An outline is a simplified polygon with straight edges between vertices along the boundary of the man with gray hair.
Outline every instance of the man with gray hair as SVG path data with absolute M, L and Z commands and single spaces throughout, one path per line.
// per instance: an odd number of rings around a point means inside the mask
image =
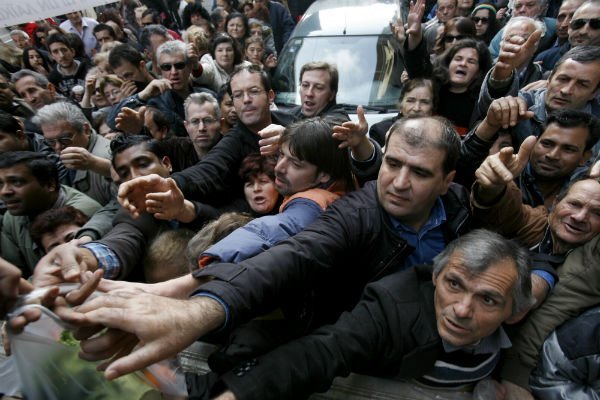
M 115 121 L 118 129 L 130 134 L 137 134 L 143 131 L 144 107 L 137 112 L 133 110 L 147 105 L 152 105 L 162 110 L 166 115 L 176 136 L 187 136 L 183 122 L 185 114 L 184 109 L 184 100 L 192 93 L 207 90 L 192 86 L 190 76 L 192 69 L 192 65 L 186 53 L 186 44 L 180 41 L 171 40 L 160 45 L 156 51 L 157 64 L 162 74 L 162 78 L 152 80 L 143 90 L 123 101 L 112 111 L 110 117 L 116 115 Z
M 27 69 L 23 69 L 12 74 L 11 80 L 15 87 L 17 94 L 29 104 L 34 110 L 38 110 L 46 105 L 53 103 L 57 97 L 56 87 L 43 75 L 37 72 Z
M 191 139 L 195 150 L 200 160 L 205 156 L 208 152 L 221 138 L 220 127 L 220 120 L 221 114 L 219 104 L 215 97 L 208 93 L 193 93 L 184 101 L 185 117 L 185 127 L 190 139 Z
M 544 36 L 540 38 L 540 42 L 538 48 L 538 52 L 550 48 L 554 44 L 556 37 L 556 19 L 552 18 L 544 17 L 547 8 L 548 2 L 547 0 L 515 0 L 512 9 L 512 17 L 526 16 L 538 20 L 544 24 L 546 28 Z M 501 29 L 494 37 L 489 46 L 491 58 L 495 60 L 499 56 L 504 29 Z
M 25 31 L 17 29 L 10 31 L 9 35 L 13 41 L 14 45 L 18 48 L 23 50 L 24 49 L 32 46 L 30 37 L 29 36 Z
M 62 162 L 69 170 L 71 186 L 86 194 L 103 205 L 114 199 L 116 191 L 110 179 L 110 160 L 109 141 L 95 132 L 81 110 L 75 105 L 65 102 L 56 102 L 40 109 L 33 121 L 40 126 L 47 144 L 60 156 Z
M 523 49 L 524 54 L 520 54 L 519 63 L 514 65 L 516 77 L 518 80 L 519 89 L 530 83 L 543 79 L 543 69 L 538 63 L 532 63 L 532 59 L 537 51 L 539 41 Z M 543 37 L 546 27 L 541 21 L 525 16 L 512 17 L 504 28 L 502 38 L 503 43 L 508 42 L 513 38 L 518 37 L 526 41 L 534 32 L 538 31 L 542 32 Z

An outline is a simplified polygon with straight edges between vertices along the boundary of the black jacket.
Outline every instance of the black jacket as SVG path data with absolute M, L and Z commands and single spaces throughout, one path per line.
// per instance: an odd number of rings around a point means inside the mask
M 238 173 L 243 160 L 247 155 L 259 152 L 259 136 L 250 130 L 239 121 L 205 156 L 202 160 L 193 166 L 173 175 L 175 180 L 187 199 L 193 200 L 212 205 L 219 205 L 228 204 L 243 197 L 243 183 Z M 273 123 L 285 126 L 294 121 L 294 117 L 286 113 L 274 111 L 271 114 Z
M 256 316 L 265 314 L 283 303 L 295 324 L 294 331 L 297 336 L 324 324 L 334 322 L 343 311 L 351 309 L 357 302 L 366 284 L 398 270 L 413 249 L 393 230 L 389 217 L 378 201 L 375 181 L 367 183 L 363 189 L 349 194 L 335 202 L 319 219 L 297 235 L 254 257 L 237 264 L 223 263 L 213 264 L 193 274 L 198 277 L 215 276 L 213 280 L 201 286 L 201 290 L 213 293 L 229 305 L 230 317 L 228 327 L 236 326 Z M 470 230 L 470 211 L 467 190 L 461 186 L 453 184 L 442 198 L 447 216 L 447 221 L 443 226 L 446 242 Z
M 425 374 L 433 365 L 442 348 L 440 338 L 437 332 L 434 305 L 434 289 L 431 279 L 431 269 L 425 265 L 387 276 L 367 286 L 359 304 L 350 312 L 344 313 L 334 325 L 325 326 L 306 336 L 277 348 L 271 352 L 248 362 L 222 376 L 221 381 L 236 394 L 238 399 L 304 399 L 314 392 L 327 390 L 335 376 L 347 376 L 351 371 L 390 378 L 416 378 Z

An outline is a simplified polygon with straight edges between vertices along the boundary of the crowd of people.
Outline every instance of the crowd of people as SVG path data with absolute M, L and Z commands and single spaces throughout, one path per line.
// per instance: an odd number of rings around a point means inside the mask
M 353 373 L 397 380 L 400 392 L 419 398 L 471 398 L 474 392 L 488 390 L 485 398 L 516 399 L 596 398 L 600 392 L 600 345 L 593 333 L 600 329 L 600 91 L 600 0 L 400 1 L 400 13 L 388 28 L 405 67 L 396 116 L 369 126 L 361 106 L 354 121 L 336 102 L 340 77 L 334 60 L 314 60 L 300 67 L 298 85 L 300 104 L 290 109 L 277 108 L 272 82 L 278 56 L 310 1 L 216 0 L 209 11 L 200 1 L 123 0 L 113 4 L 12 28 L 12 44 L 0 44 L 0 317 L 6 317 L 18 296 L 37 288 L 82 281 L 84 292 L 65 301 L 52 289 L 43 302 L 75 327 L 85 360 L 105 360 L 105 378 L 114 379 L 181 352 L 198 339 L 220 346 L 209 358 L 210 373 L 186 376 L 189 399 L 305 398 L 328 389 L 335 378 Z M 17 332 L 40 317 L 31 310 L 22 315 L 9 314 L 6 328 Z M 91 290 L 107 293 L 84 301 Z

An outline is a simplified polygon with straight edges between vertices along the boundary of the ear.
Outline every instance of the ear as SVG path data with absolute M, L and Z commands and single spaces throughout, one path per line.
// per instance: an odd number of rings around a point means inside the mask
M 441 195 L 446 194 L 446 193 L 448 190 L 451 183 L 452 183 L 456 173 L 456 171 L 454 170 L 450 172 L 442 179 L 444 180 L 443 185 L 443 190 L 441 194 Z
M 164 156 L 161 160 L 161 162 L 168 170 L 170 174 L 172 171 L 172 165 L 169 157 L 168 156 Z
M 432 281 L 434 288 L 436 285 L 436 284 L 437 274 L 436 276 L 433 272 L 432 274 Z
M 509 317 L 509 318 L 504 321 L 507 324 L 515 324 L 522 320 L 528 313 L 530 310 L 530 308 L 525 308 L 527 309 L 523 310 L 517 314 Z
M 268 98 L 269 102 L 269 104 L 271 104 L 273 103 L 275 98 L 275 94 L 273 90 L 269 90 L 267 93 Z
M 52 83 L 48 83 L 47 90 L 49 90 L 53 98 L 54 97 L 56 96 L 56 88 Z
M 321 184 L 323 184 L 329 182 L 331 179 L 331 175 L 324 172 L 318 172 L 317 177 L 317 182 Z
M 90 123 L 84 123 L 83 128 L 83 134 L 87 137 L 89 138 L 91 135 L 91 128 L 89 124 Z
M 592 151 L 590 150 L 592 149 L 584 151 L 584 152 L 580 161 L 579 166 L 584 166 L 591 157 L 592 155 Z

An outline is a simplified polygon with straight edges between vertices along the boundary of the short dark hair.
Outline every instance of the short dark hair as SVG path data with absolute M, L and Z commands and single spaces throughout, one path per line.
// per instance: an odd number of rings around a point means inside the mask
M 210 53 L 213 58 L 215 58 L 215 54 L 216 48 L 219 44 L 227 43 L 231 43 L 234 53 L 234 58 L 233 65 L 237 65 L 242 62 L 243 56 L 239 46 L 238 42 L 228 34 L 223 32 L 218 34 L 217 34 L 215 38 L 211 41 L 210 48 Z
M 146 26 L 141 30 L 140 35 L 140 43 L 143 47 L 143 48 L 147 50 L 151 50 L 152 46 L 150 39 L 152 35 L 156 35 L 161 36 L 165 38 L 170 38 L 170 35 L 166 27 L 162 25 L 156 24 Z
M 444 117 L 436 116 L 408 116 L 397 121 L 390 127 L 389 132 L 386 138 L 386 149 L 391 137 L 396 134 L 400 134 L 409 145 L 418 147 L 427 145 L 437 148 L 445 152 L 445 158 L 442 164 L 442 168 L 445 174 L 447 174 L 456 169 L 456 165 L 460 154 L 461 142 L 460 137 L 451 122 Z M 423 131 L 417 132 L 403 128 L 409 120 L 418 120 L 416 119 L 436 122 L 440 128 L 440 132 L 438 138 L 433 140 L 429 139 L 425 140 L 422 135 Z
M 59 184 L 58 171 L 55 163 L 46 156 L 46 155 L 30 151 L 10 151 L 2 154 L 0 158 L 0 169 L 4 169 L 11 168 L 17 165 L 25 165 L 38 182 L 42 185 L 52 185 L 58 188 Z
M 225 31 L 227 31 L 227 26 L 229 22 L 233 19 L 238 18 L 240 18 L 244 27 L 245 32 L 245 36 L 249 36 L 249 30 L 248 19 L 245 14 L 241 13 L 237 11 L 232 11 L 227 17 L 225 23 Z
M 171 124 L 165 113 L 160 109 L 154 106 L 146 106 L 146 114 L 150 114 L 152 120 L 156 125 L 160 129 L 166 128 L 170 133 L 170 126 Z
M 306 63 L 302 66 L 299 77 L 301 82 L 303 76 L 305 72 L 309 71 L 318 70 L 323 70 L 328 72 L 330 76 L 330 89 L 335 92 L 339 91 L 338 90 L 339 80 L 339 73 L 336 65 L 323 61 L 314 61 Z
M 211 23 L 211 17 L 207 10 L 204 8 L 200 2 L 194 2 L 186 5 L 182 12 L 182 21 L 184 29 L 186 29 L 192 25 L 191 20 L 191 16 L 195 14 L 200 14 L 203 19 L 210 23 Z
M 585 112 L 565 109 L 551 113 L 547 118 L 544 130 L 551 124 L 556 124 L 563 128 L 569 128 L 582 127 L 588 129 L 588 134 L 585 145 L 585 150 L 591 149 L 596 143 L 600 135 L 600 121 L 594 116 Z
M 0 110 L 0 130 L 4 133 L 12 135 L 16 135 L 18 130 L 22 130 L 23 128 L 20 123 L 18 119 L 11 114 L 4 111 Z
M 254 74 L 259 74 L 261 79 L 261 83 L 263 86 L 265 91 L 269 91 L 272 89 L 269 77 L 262 67 L 254 64 L 238 64 L 234 69 L 230 75 L 227 91 L 230 96 L 232 96 L 231 82 L 234 76 L 244 71 Z
M 141 17 L 142 19 L 147 16 L 150 15 L 154 24 L 160 24 L 161 22 L 159 13 L 155 10 L 150 8 L 143 12 Z
M 585 45 L 581 46 L 577 46 L 572 48 L 568 51 L 558 60 L 553 69 L 551 75 L 555 72 L 562 63 L 569 59 L 581 63 L 587 63 L 596 62 L 600 61 L 600 47 L 593 45 Z
M 115 47 L 109 52 L 108 61 L 110 66 L 113 70 L 118 67 L 122 65 L 123 61 L 127 61 L 136 67 L 138 67 L 140 63 L 143 59 L 139 51 L 130 45 L 126 44 L 120 44 Z
M 339 181 L 347 192 L 354 190 L 354 181 L 352 173 L 348 150 L 339 148 L 339 142 L 332 137 L 332 130 L 336 122 L 329 122 L 319 117 L 315 117 L 296 122 L 288 126 L 281 135 L 280 146 L 287 144 L 291 154 L 301 160 L 306 161 L 316 166 L 318 171 L 329 174 L 332 180 Z
M 70 39 L 65 35 L 61 34 L 51 34 L 46 40 L 46 45 L 49 50 L 52 43 L 61 43 L 68 47 L 68 48 L 73 49 L 72 43 Z
M 107 31 L 112 38 L 116 40 L 116 34 L 113 28 L 109 25 L 102 23 L 100 23 L 94 27 L 93 32 L 94 36 L 97 33 L 101 31 Z
M 116 167 L 115 162 L 116 156 L 131 147 L 138 145 L 143 145 L 145 150 L 152 152 L 160 159 L 167 155 L 165 147 L 160 145 L 160 142 L 148 136 L 140 135 L 120 135 L 111 141 L 110 146 L 113 167 Z
M 258 153 L 247 155 L 243 160 L 239 171 L 239 175 L 243 182 L 247 182 L 251 179 L 261 174 L 265 174 L 274 181 L 275 177 L 275 166 L 277 162 L 277 156 L 263 156 Z
M 41 239 L 44 234 L 51 233 L 61 226 L 73 224 L 82 227 L 89 219 L 89 217 L 79 210 L 71 206 L 64 206 L 62 207 L 50 209 L 38 215 L 34 220 L 30 228 L 30 234 L 35 243 L 41 246 Z

